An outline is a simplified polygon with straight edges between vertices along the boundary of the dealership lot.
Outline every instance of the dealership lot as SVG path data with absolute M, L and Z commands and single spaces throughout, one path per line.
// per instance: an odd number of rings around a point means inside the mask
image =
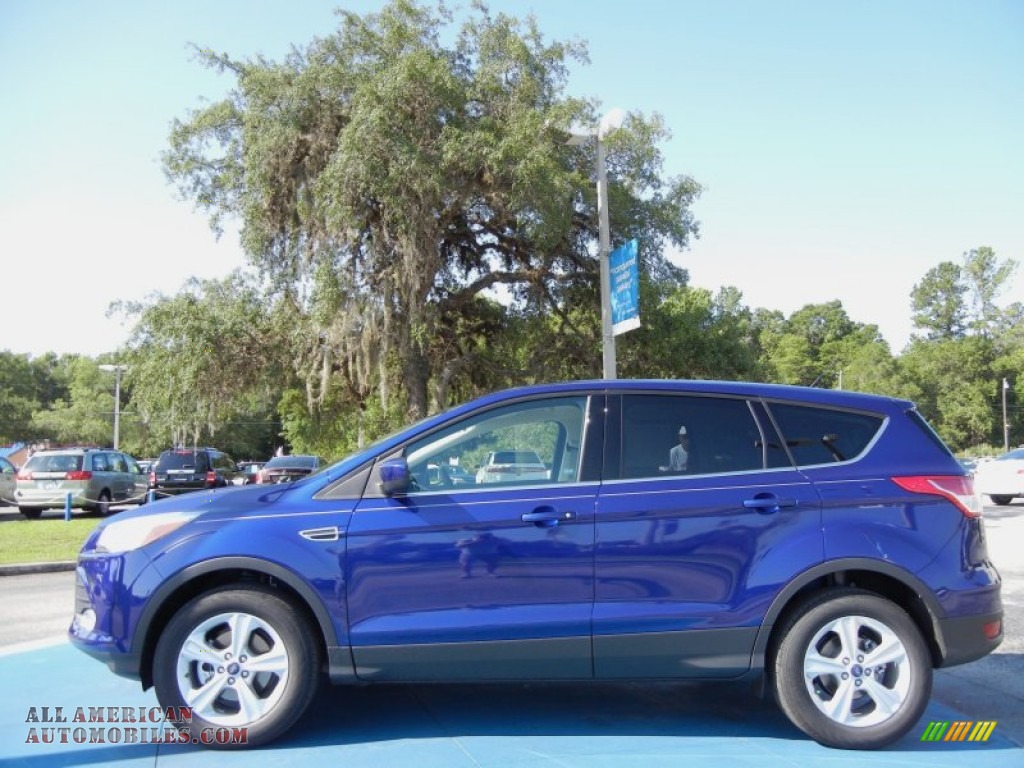
M 136 682 L 120 679 L 67 645 L 61 634 L 71 609 L 73 581 L 69 572 L 0 578 L 0 611 L 8 632 L 0 635 L 0 674 L 6 694 L 0 702 L 0 761 L 6 765 L 57 766 L 115 763 L 155 765 L 303 765 L 318 759 L 354 766 L 538 766 L 556 764 L 566 766 L 678 765 L 682 759 L 725 759 L 738 764 L 783 765 L 961 766 L 965 760 L 980 766 L 1019 766 L 1024 764 L 1024 696 L 1019 681 L 1024 678 L 1024 502 L 1009 506 L 985 508 L 990 551 L 1004 578 L 1007 638 L 995 654 L 972 664 L 938 672 L 931 704 L 915 730 L 893 747 L 878 753 L 846 752 L 821 748 L 792 727 L 774 704 L 753 699 L 746 688 L 727 685 L 611 685 L 409 686 L 323 689 L 303 722 L 282 742 L 259 751 L 211 752 L 192 745 L 124 744 L 130 732 L 151 742 L 160 738 L 160 724 L 123 723 L 125 712 L 146 712 L 157 703 L 151 691 L 143 693 Z M 997 722 L 987 742 L 923 742 L 919 739 L 931 722 Z M 108 715 L 76 734 L 73 719 L 77 708 L 118 708 L 116 723 Z M 44 722 L 58 706 L 68 723 Z

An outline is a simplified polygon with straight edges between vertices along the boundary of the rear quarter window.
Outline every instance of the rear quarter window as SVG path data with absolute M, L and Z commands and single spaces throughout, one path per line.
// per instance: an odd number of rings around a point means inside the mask
M 797 466 L 809 466 L 849 461 L 861 455 L 880 430 L 885 418 L 877 414 L 869 414 L 812 406 L 776 403 L 770 403 L 769 407 Z

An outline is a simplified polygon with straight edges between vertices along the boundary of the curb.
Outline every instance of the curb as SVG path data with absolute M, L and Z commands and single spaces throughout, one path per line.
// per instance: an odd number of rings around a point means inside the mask
M 60 561 L 56 562 L 29 563 L 0 565 L 0 577 L 7 576 L 44 573 L 67 572 L 74 571 L 76 566 L 76 561 Z

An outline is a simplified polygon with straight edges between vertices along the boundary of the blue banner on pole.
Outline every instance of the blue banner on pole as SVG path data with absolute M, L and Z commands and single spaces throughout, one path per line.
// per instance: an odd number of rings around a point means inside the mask
M 610 281 L 610 299 L 613 331 L 613 335 L 619 335 L 633 329 L 640 327 L 639 304 L 638 240 L 631 240 L 609 254 Z

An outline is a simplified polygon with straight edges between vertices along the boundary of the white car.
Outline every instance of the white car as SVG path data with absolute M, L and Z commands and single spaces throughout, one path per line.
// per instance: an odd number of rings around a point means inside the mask
M 500 450 L 490 452 L 485 462 L 478 470 L 476 476 L 477 484 L 513 482 L 520 482 L 549 479 L 549 471 L 536 452 L 531 450 Z
M 975 488 L 978 493 L 988 495 L 995 505 L 1009 505 L 1014 498 L 1024 497 L 1024 446 L 1010 451 L 994 460 L 981 463 L 976 467 L 974 477 Z

